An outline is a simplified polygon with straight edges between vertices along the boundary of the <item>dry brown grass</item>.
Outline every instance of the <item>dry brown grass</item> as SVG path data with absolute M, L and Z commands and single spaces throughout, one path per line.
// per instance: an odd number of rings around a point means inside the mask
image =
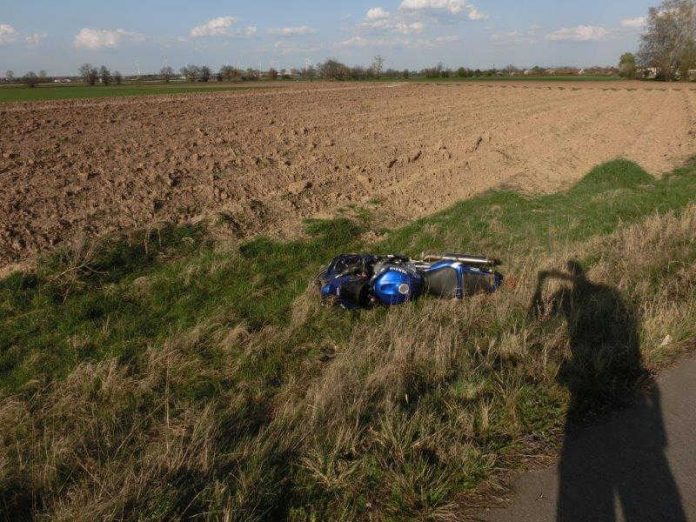
M 163 346 L 153 346 L 134 360 L 111 359 L 78 365 L 64 380 L 28 383 L 18 392 L 0 397 L 0 508 L 11 517 L 50 518 L 60 520 L 111 520 L 192 517 L 215 520 L 259 520 L 287 516 L 295 520 L 403 519 L 458 520 L 466 505 L 466 495 L 484 482 L 500 491 L 505 470 L 554 441 L 568 405 L 568 392 L 557 380 L 559 368 L 570 352 L 566 324 L 549 316 L 534 319 L 527 314 L 539 269 L 562 268 L 568 259 L 584 259 L 590 280 L 614 287 L 638 309 L 640 344 L 645 365 L 653 372 L 674 360 L 696 335 L 696 206 L 677 214 L 659 215 L 588 242 L 558 246 L 551 254 L 520 257 L 508 267 L 508 283 L 502 292 L 458 302 L 424 301 L 400 308 L 365 314 L 342 335 L 332 331 L 317 335 L 330 316 L 310 289 L 294 303 L 292 323 L 286 328 L 270 327 L 254 332 L 238 324 L 231 328 L 223 317 L 214 317 L 186 331 L 173 333 Z M 195 277 L 197 267 L 189 267 L 185 277 Z

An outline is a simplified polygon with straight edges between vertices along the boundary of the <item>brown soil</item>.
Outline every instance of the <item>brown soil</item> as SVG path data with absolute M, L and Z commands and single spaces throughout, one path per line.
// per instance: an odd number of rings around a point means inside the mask
M 259 232 L 287 235 L 297 231 L 302 218 L 333 215 L 341 206 L 379 201 L 382 214 L 394 223 L 427 214 L 489 188 L 506 184 L 530 191 L 551 191 L 567 186 L 597 164 L 620 156 L 634 160 L 655 175 L 671 169 L 693 154 L 696 128 L 695 91 L 688 86 L 639 83 L 517 83 L 385 84 L 294 84 L 274 90 L 117 99 L 49 102 L 0 106 L 0 266 L 28 259 L 59 244 L 115 231 L 146 227 L 158 222 L 184 222 L 220 212 L 240 238 Z

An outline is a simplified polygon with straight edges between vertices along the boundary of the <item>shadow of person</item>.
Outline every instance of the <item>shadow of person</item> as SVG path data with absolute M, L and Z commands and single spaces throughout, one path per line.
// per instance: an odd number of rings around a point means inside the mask
M 557 503 L 557 520 L 564 522 L 617 521 L 617 501 L 623 516 L 618 518 L 629 521 L 686 521 L 679 493 L 664 452 L 667 443 L 663 423 L 659 390 L 650 380 L 640 354 L 638 319 L 632 306 L 628 305 L 616 289 L 590 281 L 577 261 L 568 261 L 567 272 L 547 271 L 539 273 L 538 283 L 529 311 L 537 317 L 562 316 L 566 321 L 570 353 L 559 369 L 558 381 L 570 391 L 570 403 L 566 421 L 565 437 L 559 464 L 559 489 Z M 544 284 L 550 278 L 564 283 L 546 302 L 543 297 Z M 608 412 L 618 406 L 625 406 L 612 417 L 592 424 L 587 422 L 589 416 Z

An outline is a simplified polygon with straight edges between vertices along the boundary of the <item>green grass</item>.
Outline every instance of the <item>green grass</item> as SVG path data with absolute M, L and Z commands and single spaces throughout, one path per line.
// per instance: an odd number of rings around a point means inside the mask
M 39 86 L 34 88 L 24 87 L 0 87 L 0 103 L 31 101 L 39 101 L 69 99 L 83 99 L 122 96 L 137 96 L 190 93 L 210 93 L 208 92 L 247 90 L 254 87 L 243 87 L 233 84 L 211 84 L 207 85 L 195 84 L 151 84 L 111 86 L 91 86 L 81 85 L 67 86 L 63 85 L 57 86 Z
M 572 241 L 579 241 L 593 236 L 612 232 L 619 223 L 633 222 L 644 217 L 647 212 L 664 212 L 682 207 L 692 201 L 694 196 L 694 182 L 690 168 L 680 170 L 657 181 L 635 164 L 619 159 L 596 168 L 569 191 L 540 196 L 527 196 L 511 191 L 493 191 L 479 197 L 461 202 L 443 212 L 418 221 L 390 233 L 382 248 L 404 250 L 414 253 L 426 251 L 459 250 L 476 250 L 496 252 L 505 257 L 507 252 L 513 253 L 522 241 L 530 254 L 539 249 L 550 250 L 554 245 Z
M 157 83 L 147 84 L 136 84 L 101 86 L 71 85 L 41 85 L 33 88 L 21 86 L 8 86 L 0 87 L 0 103 L 56 100 L 69 99 L 83 99 L 125 96 L 138 96 L 191 93 L 206 93 L 224 91 L 240 91 L 260 88 L 259 85 L 251 86 L 241 86 L 237 84 L 224 84 L 212 83 L 205 85 L 193 83 Z M 417 77 L 412 77 L 408 81 L 440 82 L 475 81 L 580 81 L 608 81 L 621 80 L 617 77 L 593 76 L 543 76 L 493 77 L 459 78 L 454 76 L 450 78 L 438 78 L 432 79 Z M 377 81 L 392 82 L 392 78 Z M 274 82 L 274 86 L 281 82 Z
M 242 321 L 253 329 L 287 322 L 291 303 L 304 291 L 313 274 L 336 253 L 365 249 L 418 256 L 421 252 L 477 251 L 507 259 L 520 254 L 518 246 L 523 243 L 526 255 L 541 251 L 551 252 L 555 245 L 612 232 L 619 224 L 635 222 L 654 212 L 662 213 L 685 206 L 696 197 L 696 182 L 690 168 L 656 180 L 631 162 L 617 161 L 598 167 L 568 192 L 529 197 L 510 191 L 494 191 L 457 204 L 447 210 L 388 233 L 383 241 L 374 245 L 363 244 L 358 237 L 369 225 L 344 219 L 308 223 L 309 240 L 283 243 L 261 238 L 242 245 L 237 252 L 218 255 L 200 230 L 185 228 L 157 233 L 133 245 L 117 242 L 104 248 L 83 267 L 56 278 L 77 262 L 68 255 L 58 256 L 45 261 L 37 274 L 16 274 L 0 284 L 0 309 L 3 317 L 0 335 L 0 386 L 14 389 L 31 378 L 67 372 L 81 360 L 108 357 L 125 357 L 155 342 L 161 342 L 175 331 L 192 327 L 210 314 L 225 313 L 231 326 Z M 138 299 L 133 295 L 132 281 L 146 277 L 150 290 Z M 182 275 L 190 265 L 205 276 L 190 279 Z M 90 345 L 74 347 L 69 340 L 78 337 L 88 338 Z M 210 271 L 219 262 L 222 267 Z
M 669 212 L 679 213 L 696 198 L 696 167 L 688 166 L 658 180 L 628 161 L 614 161 L 596 168 L 569 191 L 529 197 L 505 190 L 492 191 L 385 234 L 377 245 L 363 242 L 360 234 L 375 227 L 365 211 L 358 222 L 347 219 L 307 222 L 307 238 L 286 243 L 260 238 L 236 246 L 213 241 L 204 227 L 174 227 L 126 241 L 114 238 L 90 252 L 61 252 L 41 262 L 35 272 L 13 274 L 0 283 L 0 446 L 8 462 L 0 473 L 0 506 L 20 518 L 43 514 L 72 518 L 85 511 L 98 518 L 156 518 L 233 513 L 236 519 L 290 518 L 295 520 L 375 518 L 389 520 L 445 515 L 459 496 L 495 476 L 497 468 L 511 466 L 531 435 L 550 444 L 569 400 L 554 376 L 561 362 L 563 326 L 559 321 L 540 323 L 528 318 L 527 307 L 537 271 L 575 254 L 588 266 L 621 280 L 633 301 L 647 300 L 642 335 L 646 346 L 657 346 L 667 330 L 677 341 L 693 334 L 695 288 L 683 271 L 696 256 L 683 226 Z M 418 255 L 422 251 L 480 251 L 504 259 L 507 278 L 523 282 L 494 296 L 454 304 L 425 299 L 407 307 L 352 313 L 320 307 L 307 288 L 319 267 L 339 252 L 362 250 Z M 652 347 L 645 360 L 656 366 L 674 352 Z M 640 252 L 629 245 L 645 240 Z

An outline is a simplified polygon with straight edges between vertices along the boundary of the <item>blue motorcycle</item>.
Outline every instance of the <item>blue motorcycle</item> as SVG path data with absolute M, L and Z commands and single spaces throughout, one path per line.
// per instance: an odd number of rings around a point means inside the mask
M 498 260 L 485 257 L 462 254 L 447 254 L 440 256 L 427 256 L 419 261 L 398 255 L 344 254 L 335 258 L 318 274 L 317 281 L 324 302 L 331 302 L 347 309 L 368 308 L 379 305 L 393 306 L 412 301 L 423 295 L 460 299 L 479 293 L 493 293 L 503 284 L 503 276 L 495 269 L 501 264 Z

